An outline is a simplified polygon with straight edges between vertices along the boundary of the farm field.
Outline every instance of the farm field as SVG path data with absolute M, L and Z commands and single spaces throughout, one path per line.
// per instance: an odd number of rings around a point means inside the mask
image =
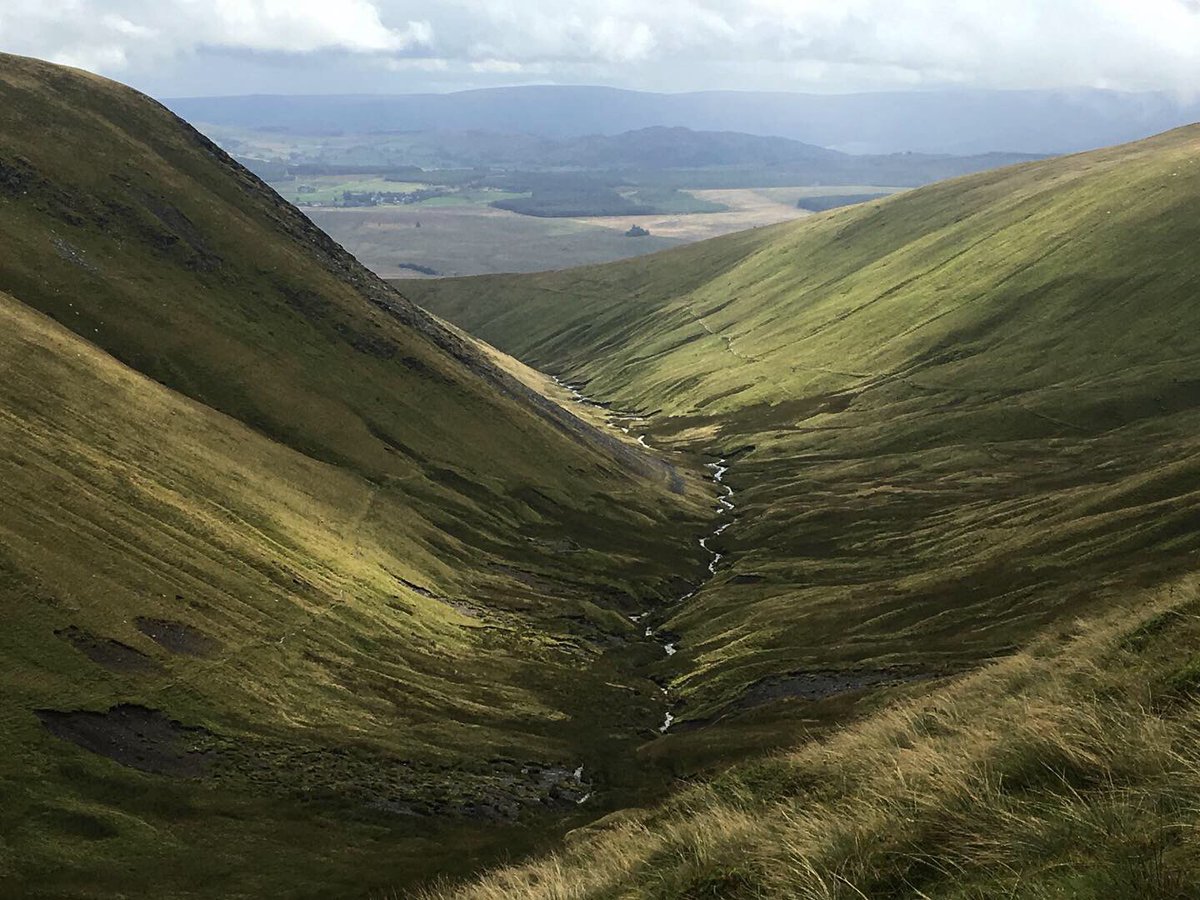
M 806 217 L 812 213 L 797 207 L 797 200 L 806 196 L 823 196 L 835 193 L 841 195 L 891 193 L 900 189 L 880 186 L 818 187 L 790 187 L 695 190 L 689 192 L 700 200 L 723 205 L 729 208 L 724 212 L 626 217 L 590 217 L 574 219 L 578 223 L 624 232 L 632 222 L 650 230 L 652 234 L 686 243 Z
M 842 194 L 888 192 L 895 188 L 854 186 L 831 188 L 803 187 L 693 191 L 697 198 L 729 207 L 726 212 L 675 215 L 538 218 L 492 208 L 485 203 L 450 197 L 407 206 L 383 206 L 367 208 L 304 208 L 309 218 L 377 274 L 385 278 L 422 278 L 430 275 L 404 266 L 419 266 L 449 276 L 535 272 L 624 259 L 730 233 L 803 218 L 812 214 L 796 207 L 796 200 L 806 194 L 835 192 Z M 628 238 L 624 233 L 635 223 L 651 232 L 650 237 Z
M 345 193 L 367 194 L 380 193 L 399 194 L 444 189 L 446 194 L 417 201 L 413 206 L 484 205 L 497 201 L 523 197 L 527 194 L 485 187 L 463 188 L 436 185 L 428 182 L 398 180 L 379 175 L 323 175 L 319 176 L 297 177 L 267 183 L 288 202 L 302 207 L 323 206 L 342 206 Z
M 481 205 L 447 205 L 303 210 L 312 221 L 382 278 L 429 277 L 417 270 L 404 268 L 409 265 L 430 269 L 439 275 L 469 275 L 542 271 L 612 261 L 683 244 L 682 240 L 656 236 L 636 239 L 625 237 L 621 231 L 580 220 L 530 217 Z

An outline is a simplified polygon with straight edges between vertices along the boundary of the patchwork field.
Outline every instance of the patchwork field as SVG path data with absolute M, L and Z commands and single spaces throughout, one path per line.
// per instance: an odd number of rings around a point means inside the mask
M 445 276 L 535 272 L 624 259 L 738 231 L 804 218 L 812 214 L 795 206 L 800 196 L 828 194 L 831 189 L 798 187 L 693 191 L 696 197 L 728 206 L 728 212 L 643 216 L 537 218 L 488 207 L 483 193 L 475 204 L 466 199 L 446 198 L 409 206 L 384 206 L 361 209 L 304 208 L 305 214 L 382 278 L 426 278 L 429 274 L 406 266 L 419 266 Z M 897 189 L 866 186 L 836 189 L 840 193 L 890 192 Z M 624 235 L 635 224 L 650 231 L 649 237 L 631 238 Z
M 819 197 L 836 193 L 840 195 L 894 193 L 901 189 L 875 186 L 815 187 L 791 187 L 726 189 L 689 191 L 697 198 L 726 206 L 728 211 L 679 215 L 638 216 L 630 217 L 591 217 L 574 219 L 578 224 L 596 226 L 623 233 L 632 224 L 640 225 L 655 235 L 685 243 L 703 240 L 731 233 L 804 218 L 812 213 L 797 207 L 797 200 L 803 197 Z

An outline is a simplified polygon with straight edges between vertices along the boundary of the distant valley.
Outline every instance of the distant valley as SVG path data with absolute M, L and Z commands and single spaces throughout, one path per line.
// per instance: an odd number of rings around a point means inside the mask
M 799 218 L 815 210 L 877 198 L 907 187 L 1031 159 L 1025 155 L 994 153 L 963 157 L 928 154 L 850 155 L 782 138 L 659 127 L 619 134 L 558 138 L 514 133 L 381 131 L 347 134 L 327 130 L 297 134 L 286 128 L 254 129 L 200 122 L 206 132 L 384 278 L 536 271 L 621 259 L 727 233 Z

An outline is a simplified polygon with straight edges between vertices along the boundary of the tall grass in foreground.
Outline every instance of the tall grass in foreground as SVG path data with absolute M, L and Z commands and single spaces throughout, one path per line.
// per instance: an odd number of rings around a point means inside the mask
M 503 869 L 465 886 L 434 891 L 426 898 L 615 898 L 619 897 L 754 898 L 1022 897 L 1195 898 L 1200 888 L 1200 707 L 1191 694 L 1200 679 L 1200 580 L 1191 578 L 1137 602 L 1132 609 L 1048 632 L 1026 649 L 914 700 L 882 712 L 821 742 L 730 771 L 709 784 L 688 790 L 660 810 L 614 815 L 570 836 L 562 851 L 521 866 Z

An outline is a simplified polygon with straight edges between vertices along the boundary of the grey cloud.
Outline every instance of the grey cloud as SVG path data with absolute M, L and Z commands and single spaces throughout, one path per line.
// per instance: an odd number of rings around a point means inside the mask
M 4 0 L 0 10 L 0 48 L 74 63 L 166 93 L 219 93 L 279 89 L 279 82 L 306 91 L 399 91 L 527 82 L 598 82 L 649 89 L 727 88 L 836 91 L 953 84 L 1003 88 L 1078 87 L 1191 90 L 1200 80 L 1200 0 L 901 0 L 553 0 L 189 0 Z M 306 72 L 285 64 L 287 56 L 307 59 Z M 225 67 L 211 65 L 216 58 L 236 61 Z

